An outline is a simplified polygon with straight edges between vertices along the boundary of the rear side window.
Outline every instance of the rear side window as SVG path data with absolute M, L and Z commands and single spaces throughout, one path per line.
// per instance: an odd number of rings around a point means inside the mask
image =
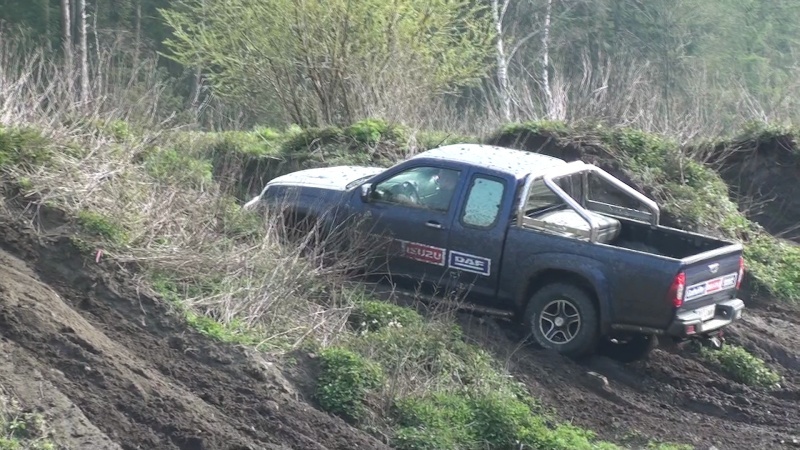
M 466 203 L 462 215 L 461 220 L 464 225 L 480 228 L 488 228 L 495 224 L 498 218 L 504 194 L 505 184 L 502 180 L 482 175 L 477 175 L 472 180 L 470 185 Z

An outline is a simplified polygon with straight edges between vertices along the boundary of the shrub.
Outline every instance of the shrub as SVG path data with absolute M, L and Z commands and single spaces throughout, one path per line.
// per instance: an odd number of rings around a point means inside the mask
M 368 391 L 379 387 L 382 381 L 383 374 L 379 367 L 355 353 L 343 348 L 331 347 L 321 351 L 321 370 L 316 389 L 316 397 L 324 410 L 351 420 L 358 420 L 364 412 L 363 402 Z
M 47 425 L 43 416 L 37 413 L 25 411 L 16 400 L 0 393 L 0 450 L 55 450 L 56 446 L 52 440 Z
M 753 355 L 743 348 L 735 345 L 728 344 L 719 350 L 712 350 L 705 348 L 701 348 L 700 353 L 703 358 L 713 363 L 729 375 L 735 380 L 744 384 L 752 386 L 771 387 L 780 381 L 780 375 L 776 373 L 766 366 L 764 361 Z
M 144 166 L 147 172 L 158 181 L 196 189 L 203 189 L 212 183 L 212 167 L 211 162 L 193 157 L 173 149 L 155 149 L 150 151 L 144 162 Z
M 77 220 L 80 226 L 87 232 L 98 236 L 113 244 L 119 245 L 123 245 L 127 244 L 129 239 L 127 231 L 120 225 L 116 223 L 111 219 L 98 212 L 89 210 L 81 210 L 77 216 Z
M 0 167 L 10 165 L 20 165 L 24 164 L 34 166 L 40 166 L 45 164 L 52 158 L 51 145 L 50 141 L 43 136 L 39 131 L 31 128 L 16 128 L 8 129 L 0 126 Z
M 387 302 L 367 300 L 357 303 L 350 317 L 350 321 L 356 330 L 361 331 L 375 331 L 388 326 L 411 326 L 420 324 L 422 320 L 422 316 L 413 309 L 392 304 Z
M 596 442 L 594 433 L 569 425 L 564 424 L 550 428 L 542 417 L 535 414 L 526 402 L 515 396 L 490 391 L 484 392 L 470 392 L 462 391 L 455 393 L 436 392 L 422 397 L 410 397 L 396 401 L 393 413 L 398 427 L 393 437 L 392 445 L 401 450 L 462 448 L 460 449 L 495 449 L 526 448 L 557 450 L 619 449 L 615 444 Z

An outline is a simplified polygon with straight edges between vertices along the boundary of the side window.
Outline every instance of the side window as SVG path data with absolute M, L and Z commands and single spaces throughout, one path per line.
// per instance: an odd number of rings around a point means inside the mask
M 469 187 L 467 199 L 461 219 L 462 222 L 466 225 L 482 228 L 490 227 L 495 223 L 498 217 L 504 193 L 505 184 L 501 180 L 478 175 L 472 181 Z
M 423 166 L 406 170 L 388 179 L 376 184 L 373 193 L 372 198 L 377 201 L 435 210 L 444 212 L 448 210 L 460 177 L 460 171 L 429 166 Z

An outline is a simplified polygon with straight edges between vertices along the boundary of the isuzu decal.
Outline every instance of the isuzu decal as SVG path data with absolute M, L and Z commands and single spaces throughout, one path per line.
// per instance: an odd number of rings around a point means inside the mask
M 487 258 L 451 250 L 449 253 L 448 265 L 453 268 L 479 274 L 485 276 L 489 276 L 491 271 L 491 260 Z
M 441 266 L 445 266 L 445 257 L 446 249 L 436 247 L 414 242 L 404 241 L 400 241 L 403 256 L 409 259 L 422 262 Z

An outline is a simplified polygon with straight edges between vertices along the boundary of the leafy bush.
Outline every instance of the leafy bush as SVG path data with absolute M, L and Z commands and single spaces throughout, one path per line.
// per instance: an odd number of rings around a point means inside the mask
M 51 143 L 37 130 L 30 128 L 16 128 L 8 129 L 0 126 L 0 167 L 8 165 L 20 165 L 24 164 L 34 166 L 40 166 L 45 164 L 52 158 L 51 147 Z
M 344 129 L 343 134 L 348 137 L 354 139 L 357 143 L 367 145 L 373 145 L 383 140 L 402 146 L 407 139 L 407 130 L 399 126 L 389 124 L 382 119 L 369 118 L 357 122 Z
M 705 359 L 717 365 L 722 370 L 728 374 L 735 380 L 744 384 L 752 386 L 771 387 L 780 381 L 780 375 L 770 369 L 766 365 L 764 361 L 753 355 L 743 348 L 738 346 L 728 344 L 719 350 L 712 350 L 705 348 L 701 348 L 701 356 Z
M 16 400 L 5 395 L 0 395 L 0 450 L 55 450 L 56 446 L 51 439 L 49 430 L 43 416 L 37 413 L 25 411 Z
M 377 389 L 381 384 L 383 376 L 381 369 L 376 365 L 353 352 L 343 348 L 331 347 L 321 351 L 321 370 L 316 389 L 316 397 L 324 410 L 351 420 L 359 419 L 364 411 L 363 402 L 368 391 L 373 389 Z
M 396 401 L 393 413 L 398 426 L 393 438 L 392 445 L 401 450 L 432 449 L 506 449 L 519 447 L 554 450 L 595 449 L 618 449 L 613 443 L 596 442 L 594 433 L 568 425 L 560 425 L 552 428 L 523 401 L 516 397 L 496 392 L 462 392 L 455 393 L 435 393 L 420 397 L 410 397 Z
M 145 169 L 154 178 L 162 182 L 198 189 L 203 189 L 212 183 L 212 166 L 209 161 L 199 159 L 173 149 L 162 150 L 155 149 L 150 151 L 144 162 Z
M 124 245 L 128 243 L 128 234 L 126 230 L 111 219 L 98 212 L 89 210 L 83 210 L 78 213 L 77 220 L 80 226 L 87 232 L 101 237 L 114 244 L 120 245 Z
M 413 309 L 392 304 L 387 302 L 366 300 L 357 303 L 353 311 L 350 316 L 350 321 L 358 331 L 375 331 L 388 326 L 411 326 L 420 324 L 422 320 L 422 316 Z

